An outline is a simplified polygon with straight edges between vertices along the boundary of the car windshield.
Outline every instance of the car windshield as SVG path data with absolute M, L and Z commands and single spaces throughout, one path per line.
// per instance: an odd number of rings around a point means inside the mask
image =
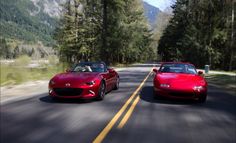
M 193 74 L 197 74 L 197 72 L 194 66 L 193 66 L 189 64 L 181 64 L 177 63 L 179 64 L 163 64 L 160 68 L 160 72 L 167 73 L 182 73 Z
M 104 63 L 80 63 L 76 65 L 73 69 L 73 70 L 70 71 L 74 72 L 104 72 L 106 71 L 106 67 Z

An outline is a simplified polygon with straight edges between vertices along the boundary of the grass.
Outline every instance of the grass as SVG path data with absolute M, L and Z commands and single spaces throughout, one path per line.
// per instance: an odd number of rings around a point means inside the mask
M 63 66 L 58 64 L 53 66 L 47 65 L 37 68 L 26 68 L 21 66 L 7 65 L 1 65 L 1 75 L 0 84 L 1 86 L 18 84 L 29 81 L 42 80 L 47 80 L 57 73 L 62 72 L 63 70 Z
M 231 90 L 236 91 L 236 76 L 231 75 L 219 74 L 208 74 L 210 75 L 206 75 L 205 77 L 209 84 L 218 85 L 216 86 L 222 87 L 226 89 L 227 89 Z
M 65 67 L 69 66 L 67 65 L 63 66 L 62 64 L 56 64 L 55 62 L 50 62 L 50 60 L 49 58 L 49 62 L 52 64 L 46 65 L 40 65 L 40 67 L 34 68 L 26 68 L 26 65 L 28 65 L 30 60 L 28 57 L 23 56 L 16 60 L 17 61 L 13 64 L 8 65 L 2 64 L 0 66 L 0 84 L 1 86 L 12 85 L 20 84 L 29 81 L 44 80 L 48 80 L 56 74 L 61 72 L 65 71 Z M 116 64 L 115 67 L 126 67 L 130 65 L 122 64 Z M 55 61 L 55 59 L 52 59 L 52 61 Z

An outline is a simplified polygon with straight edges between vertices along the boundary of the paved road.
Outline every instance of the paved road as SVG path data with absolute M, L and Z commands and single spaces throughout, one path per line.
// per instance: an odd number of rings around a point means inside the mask
M 70 101 L 53 101 L 48 97 L 45 88 L 45 93 L 1 105 L 1 134 L 1 143 L 26 143 L 30 142 L 37 143 L 66 143 L 84 143 L 95 142 L 101 140 L 106 143 L 127 143 L 146 143 L 150 142 L 165 143 L 179 142 L 184 143 L 194 142 L 209 143 L 236 143 L 236 97 L 215 87 L 210 86 L 208 99 L 205 104 L 200 104 L 188 101 L 160 100 L 154 100 L 152 96 L 152 76 L 150 75 L 142 86 L 142 82 L 153 67 L 144 65 L 138 66 L 131 68 L 119 72 L 121 79 L 120 90 L 109 92 L 103 101 Z M 122 128 L 118 128 L 120 122 L 124 123 Z M 137 88 L 141 89 L 137 93 Z M 123 107 L 127 104 L 127 108 Z

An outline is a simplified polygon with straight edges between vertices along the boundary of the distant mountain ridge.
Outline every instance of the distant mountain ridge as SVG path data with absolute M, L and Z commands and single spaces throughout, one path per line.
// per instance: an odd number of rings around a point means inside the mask
M 154 28 L 155 25 L 157 21 L 156 22 L 158 14 L 162 11 L 158 8 L 152 5 L 148 4 L 148 3 L 143 1 L 144 11 L 145 16 L 146 16 L 149 23 L 152 28 Z
M 61 4 L 64 4 L 62 3 L 66 2 L 66 0 L 29 0 L 32 1 L 37 8 L 37 11 L 35 12 L 40 11 L 41 11 L 47 14 L 52 17 L 59 17 L 60 13 L 62 9 Z
M 37 41 L 42 41 L 44 45 L 52 45 L 56 42 L 52 39 L 53 32 L 58 22 L 58 19 L 51 15 L 49 14 L 50 13 L 45 11 L 45 7 L 43 3 L 43 1 L 49 1 L 53 4 L 56 0 L 6 0 L 1 0 L 0 3 L 0 37 L 19 40 L 33 43 L 37 43 Z M 56 1 L 58 2 L 62 0 L 58 0 Z

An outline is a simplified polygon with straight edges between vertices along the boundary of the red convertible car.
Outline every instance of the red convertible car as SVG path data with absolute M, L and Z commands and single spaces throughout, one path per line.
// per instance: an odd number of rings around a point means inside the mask
M 64 98 L 77 98 L 88 99 L 95 98 L 101 100 L 104 98 L 105 93 L 114 89 L 118 89 L 119 87 L 119 76 L 117 72 L 113 69 L 111 68 L 107 68 L 106 64 L 103 62 L 83 62 L 76 65 L 70 70 L 64 73 L 61 73 L 56 75 L 50 80 L 49 85 L 49 94 L 51 97 Z
M 201 71 L 197 72 L 195 67 L 191 64 L 187 63 L 167 62 L 166 63 L 162 63 L 159 69 L 160 70 L 154 69 L 153 70 L 156 74 L 154 78 L 153 85 L 154 83 L 154 97 L 156 98 L 160 96 L 172 98 L 185 99 L 192 99 L 197 100 L 200 102 L 204 102 L 206 101 L 207 93 L 207 83 L 205 79 L 201 76 L 204 73 Z

